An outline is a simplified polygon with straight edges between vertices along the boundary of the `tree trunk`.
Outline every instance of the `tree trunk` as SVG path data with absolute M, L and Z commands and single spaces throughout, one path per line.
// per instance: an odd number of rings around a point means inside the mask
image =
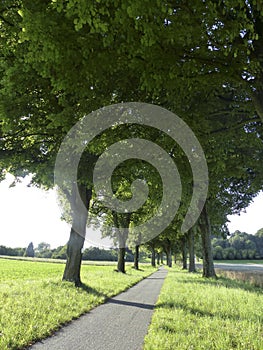
M 152 248 L 151 263 L 152 267 L 156 267 L 156 263 L 155 250 L 153 246 Z
M 65 269 L 64 268 L 63 280 L 74 282 L 76 286 L 81 285 L 80 272 L 81 267 L 82 251 L 85 239 L 87 218 L 88 214 L 89 206 L 92 195 L 92 190 L 88 189 L 83 185 L 74 185 L 79 192 L 79 196 L 75 196 L 75 198 L 71 198 L 71 208 L 73 213 L 72 222 L 72 226 L 70 234 L 70 238 L 67 245 L 67 259 Z M 84 209 L 83 204 L 86 204 Z M 82 201 L 82 203 L 79 202 Z
M 187 269 L 187 246 L 186 237 L 184 236 L 182 240 L 182 262 L 183 264 L 182 269 L 185 270 Z
M 82 254 L 82 250 L 84 243 L 85 240 L 79 233 L 75 232 L 73 228 L 71 228 L 70 237 L 70 238 L 67 245 L 67 259 L 65 268 L 63 276 L 63 280 L 74 282 L 76 286 L 82 285 L 81 284 L 80 274 L 81 264 Z
M 157 252 L 157 265 L 160 265 L 160 252 Z
M 119 246 L 118 257 L 117 268 L 118 272 L 126 273 L 125 272 L 125 264 L 126 244 L 129 232 L 130 216 L 130 215 L 123 215 L 119 213 L 119 215 L 117 212 L 113 212 L 113 218 L 115 227 L 120 229 L 118 233 L 118 240 Z
M 167 265 L 168 267 L 172 267 L 172 260 L 171 247 L 169 246 L 167 246 L 165 252 L 166 250 L 167 261 Z
M 161 263 L 163 266 L 163 252 L 161 252 L 160 257 Z
M 126 248 L 124 247 L 120 247 L 118 251 L 118 259 L 117 268 L 118 272 L 120 272 L 125 273 L 125 260 Z
M 214 268 L 213 257 L 211 239 L 211 229 L 210 222 L 207 211 L 206 206 L 205 206 L 202 212 L 200 224 L 201 228 L 202 247 L 203 249 L 203 277 L 209 278 L 210 277 L 216 277 L 216 274 Z
M 194 230 L 195 229 L 191 228 L 188 235 L 188 239 L 189 253 L 189 272 L 195 272 L 196 270 L 195 263 L 195 259 L 194 242 Z
M 139 270 L 139 245 L 136 245 L 135 247 L 134 262 L 134 269 Z

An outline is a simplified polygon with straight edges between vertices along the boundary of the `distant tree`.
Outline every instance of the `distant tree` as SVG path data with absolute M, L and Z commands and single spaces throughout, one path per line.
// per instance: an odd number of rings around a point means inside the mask
M 236 257 L 236 249 L 230 247 L 230 248 L 225 249 L 227 250 L 227 258 L 230 260 L 234 260 Z
M 43 251 L 50 250 L 51 248 L 50 244 L 45 242 L 40 242 L 42 243 L 39 243 L 36 249 L 38 252 L 42 253 Z
M 248 250 L 246 249 L 244 249 L 240 251 L 242 256 L 242 259 L 247 259 L 248 257 Z
M 67 257 L 67 253 L 66 255 L 67 249 L 67 245 L 63 245 L 65 246 L 60 246 L 58 247 L 54 250 L 53 251 L 51 258 L 56 259 L 66 259 Z
M 50 244 L 49 244 L 45 242 L 40 242 L 42 243 L 39 243 L 36 249 L 35 255 L 36 257 L 45 258 L 51 258 L 52 254 L 51 248 Z
M 223 248 L 220 246 L 215 246 L 213 249 L 213 258 L 216 260 L 222 260 L 223 258 Z
M 12 248 L 1 245 L 0 248 L 0 255 L 11 256 L 23 256 L 25 254 L 25 250 L 27 249 L 23 248 Z
M 223 248 L 225 248 L 229 247 L 229 241 L 225 238 L 216 238 L 218 237 L 212 239 L 212 243 L 213 247 L 219 246 Z
M 26 250 L 26 248 L 22 248 L 18 247 L 20 248 L 14 248 L 12 249 L 14 254 L 12 255 L 17 256 L 23 256 Z
M 256 237 L 262 237 L 263 239 L 263 228 L 262 228 L 258 230 L 255 234 Z
M 255 259 L 257 251 L 254 249 L 248 249 L 248 258 L 251 259 Z
M 237 250 L 241 250 L 246 248 L 246 237 L 240 231 L 236 231 L 229 239 L 229 244 L 230 242 L 231 247 L 235 248 Z
M 212 242 L 214 253 L 214 259 L 261 259 L 263 256 L 263 237 L 258 236 L 249 234 L 244 232 L 237 230 L 231 234 L 229 239 L 213 238 Z
M 31 242 L 30 242 L 25 252 L 24 256 L 29 257 L 33 257 L 35 256 L 33 243 Z

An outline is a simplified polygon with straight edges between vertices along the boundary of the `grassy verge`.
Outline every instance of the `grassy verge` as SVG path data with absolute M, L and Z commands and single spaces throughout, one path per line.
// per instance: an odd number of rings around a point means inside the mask
M 217 276 L 218 275 L 223 276 L 231 279 L 238 280 L 242 281 L 246 283 L 249 283 L 254 286 L 258 287 L 263 288 L 263 272 L 249 271 L 240 271 L 228 270 L 216 269 Z
M 0 349 L 19 349 L 24 347 L 37 340 L 47 336 L 64 324 L 86 312 L 97 305 L 102 303 L 109 297 L 117 294 L 131 286 L 154 271 L 150 266 L 143 266 L 143 271 L 136 271 L 129 266 L 126 274 L 122 274 L 115 272 L 112 266 L 90 266 L 84 265 L 82 268 L 82 280 L 85 285 L 83 288 L 76 288 L 70 283 L 61 281 L 64 266 L 61 264 L 0 259 Z
M 263 290 L 241 282 L 221 277 L 217 280 L 203 279 L 200 274 L 191 274 L 172 269 L 164 283 L 148 333 L 145 339 L 144 350 L 164 349 L 179 350 L 208 350 L 228 350 L 232 349 L 247 350 L 263 350 Z

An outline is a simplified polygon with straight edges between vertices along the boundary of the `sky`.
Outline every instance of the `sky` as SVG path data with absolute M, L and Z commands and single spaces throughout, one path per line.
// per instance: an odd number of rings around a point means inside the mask
M 52 248 L 66 244 L 68 240 L 70 231 L 70 226 L 60 219 L 61 213 L 56 197 L 56 194 L 54 190 L 46 191 L 32 187 L 27 187 L 28 179 L 18 184 L 14 187 L 9 187 L 13 180 L 12 176 L 8 174 L 7 179 L 0 183 L 0 245 L 4 245 L 10 247 L 26 247 L 32 241 L 35 247 L 41 242 L 46 242 L 50 244 Z M 245 213 L 238 215 L 229 216 L 230 222 L 228 226 L 231 233 L 237 230 L 243 231 L 251 234 L 255 234 L 257 230 L 263 227 L 263 191 L 259 196 L 255 198 L 253 203 L 247 208 Z M 96 246 L 107 248 L 111 246 L 111 242 L 107 239 L 101 239 L 100 230 L 93 231 L 90 227 L 87 230 L 85 247 Z
M 9 187 L 14 178 L 9 174 L 6 179 L 0 183 L 0 245 L 4 245 L 10 247 L 27 247 L 31 241 L 35 247 L 42 242 L 46 242 L 50 244 L 52 249 L 66 244 L 69 238 L 70 230 L 70 226 L 66 222 L 61 220 L 61 212 L 57 200 L 56 194 L 54 190 L 46 191 L 33 187 L 28 187 L 29 179 L 15 185 L 15 187 Z M 107 239 L 101 240 L 101 235 L 99 230 L 94 231 L 88 227 L 86 236 L 85 247 L 96 246 L 107 248 L 113 244 Z

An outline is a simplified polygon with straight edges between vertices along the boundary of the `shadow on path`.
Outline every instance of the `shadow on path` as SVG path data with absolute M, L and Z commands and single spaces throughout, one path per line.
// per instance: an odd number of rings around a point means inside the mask
M 149 304 L 134 302 L 125 301 L 123 300 L 110 299 L 107 301 L 108 303 L 124 305 L 129 306 L 141 308 L 151 310 L 155 309 L 154 308 L 154 304 Z
M 95 289 L 91 287 L 86 284 L 82 283 L 81 285 L 76 288 L 78 288 L 82 289 L 84 291 L 88 294 L 92 294 L 92 295 L 101 297 L 108 298 L 108 296 L 106 294 L 102 293 Z

